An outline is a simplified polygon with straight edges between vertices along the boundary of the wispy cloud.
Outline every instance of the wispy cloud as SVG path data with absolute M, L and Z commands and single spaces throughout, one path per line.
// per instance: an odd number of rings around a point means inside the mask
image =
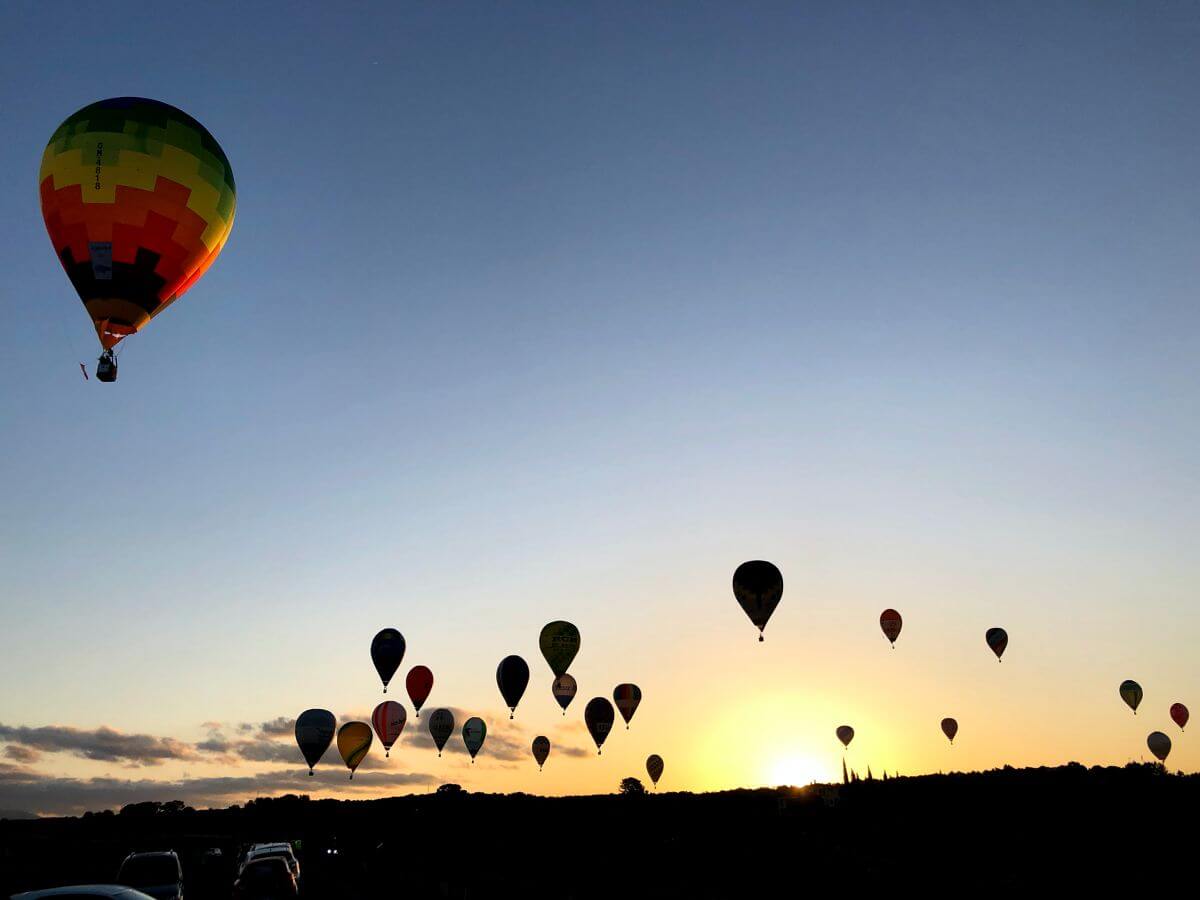
M 10 726 L 0 723 L 0 742 L 40 751 L 65 753 L 93 760 L 126 763 L 143 766 L 158 765 L 168 760 L 185 760 L 197 758 L 197 752 L 191 745 L 174 739 L 142 734 L 126 734 L 104 726 L 90 730 L 56 725 L 33 728 Z

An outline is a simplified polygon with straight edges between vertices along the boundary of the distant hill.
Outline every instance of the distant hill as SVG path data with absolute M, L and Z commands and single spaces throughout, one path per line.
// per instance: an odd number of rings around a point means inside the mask
M 175 848 L 183 855 L 189 900 L 227 896 L 238 848 L 252 841 L 289 840 L 297 844 L 309 897 L 390 897 L 402 878 L 405 897 L 567 897 L 574 898 L 795 896 L 819 889 L 845 893 L 901 887 L 975 896 L 1003 890 L 1014 896 L 1041 896 L 1053 887 L 1079 893 L 1171 886 L 1188 871 L 1200 776 L 1172 774 L 1152 765 L 1099 768 L 1069 766 L 866 780 L 850 784 L 736 790 L 704 794 L 669 792 L 557 797 L 468 793 L 445 785 L 437 794 L 345 801 L 286 796 L 217 811 L 142 803 L 121 813 L 0 823 L 0 897 L 16 889 L 111 879 L 123 855 L 133 849 Z M 218 846 L 227 869 L 201 868 L 201 853 Z
M 0 809 L 0 820 L 6 819 L 15 820 L 20 820 L 35 819 L 39 817 L 31 812 L 20 810 Z

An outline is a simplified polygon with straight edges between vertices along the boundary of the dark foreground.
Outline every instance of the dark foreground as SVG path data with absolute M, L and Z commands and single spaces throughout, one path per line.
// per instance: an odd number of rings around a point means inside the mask
M 255 841 L 299 841 L 304 897 L 382 897 L 790 897 L 828 889 L 852 896 L 866 889 L 916 888 L 973 895 L 1004 891 L 1013 897 L 1041 895 L 1052 886 L 1080 891 L 1192 885 L 1200 777 L 1171 775 L 1151 766 L 1088 769 L 1074 764 L 1063 767 L 866 781 L 845 786 L 731 791 L 711 794 L 606 795 L 562 798 L 448 792 L 368 801 L 313 801 L 293 797 L 257 801 L 227 810 L 144 813 L 0 822 L 0 896 L 35 887 L 112 880 L 122 858 L 131 850 L 175 848 L 183 860 L 187 899 L 228 898 L 238 846 Z M 201 866 L 201 853 L 209 847 L 221 847 L 225 864 Z

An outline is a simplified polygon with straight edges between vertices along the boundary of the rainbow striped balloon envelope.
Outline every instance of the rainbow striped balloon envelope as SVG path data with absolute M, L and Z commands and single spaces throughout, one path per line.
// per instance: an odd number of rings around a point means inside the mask
M 39 175 L 41 207 L 49 236 L 69 278 L 92 319 L 105 350 L 134 333 L 183 294 L 199 279 L 220 253 L 232 228 L 236 205 L 235 183 L 229 161 L 211 134 L 196 120 L 168 104 L 141 98 L 126 97 L 103 100 L 84 107 L 58 126 L 45 150 Z

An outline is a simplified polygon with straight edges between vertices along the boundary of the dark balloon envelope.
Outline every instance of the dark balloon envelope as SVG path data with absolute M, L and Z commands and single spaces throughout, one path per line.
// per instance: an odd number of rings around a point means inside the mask
M 881 629 L 893 647 L 895 642 L 901 633 L 903 621 L 901 616 L 895 609 L 885 609 L 880 617 L 880 625 Z
M 760 631 L 760 641 L 764 640 L 762 633 L 781 599 L 783 588 L 783 580 L 780 570 L 772 563 L 762 560 L 745 562 L 736 569 L 733 578 L 733 591 L 740 606 L 753 623 Z
M 482 747 L 486 736 L 486 724 L 480 717 L 471 717 L 465 723 L 462 730 L 463 740 L 473 763 L 476 755 Z
M 393 628 L 387 628 L 380 631 L 373 639 L 370 652 L 373 663 L 381 679 L 385 694 L 388 685 L 403 660 L 406 648 L 405 640 L 400 632 Z
M 639 705 L 642 698 L 641 690 L 637 685 L 630 683 L 618 684 L 613 693 L 613 699 L 616 706 L 626 724 L 627 730 L 631 720 Z
M 1143 695 L 1142 687 L 1135 681 L 1128 679 L 1119 684 L 1119 694 L 1122 699 L 1131 709 L 1136 714 L 1137 709 L 1141 702 Z
M 1004 628 L 996 627 L 992 627 L 987 630 L 985 634 L 985 640 L 987 644 L 996 656 L 999 661 L 1002 656 L 1008 644 L 1008 635 Z
M 661 756 L 653 754 L 646 759 L 646 767 L 647 773 L 655 787 L 662 775 L 664 768 L 664 762 Z
M 329 747 L 336 732 L 336 719 L 332 712 L 322 709 L 309 709 L 301 713 L 296 720 L 295 729 L 296 740 L 312 776 L 314 767 Z
M 1189 719 L 1189 712 L 1186 706 L 1182 703 L 1177 702 L 1172 705 L 1169 710 L 1171 718 L 1178 726 L 1183 731 Z
M 565 674 L 578 653 L 581 643 L 580 632 L 576 626 L 566 621 L 555 621 L 544 626 L 539 636 L 539 648 L 555 676 L 559 677 Z
M 585 724 L 597 747 L 599 753 L 611 729 L 615 719 L 615 712 L 611 703 L 603 697 L 597 697 L 590 700 L 585 708 Z
M 555 699 L 563 710 L 564 717 L 566 710 L 576 695 L 577 691 L 577 683 L 573 676 L 569 674 L 565 674 L 556 678 L 552 685 L 552 692 Z
M 952 745 L 958 730 L 958 723 L 954 718 L 948 717 L 941 720 L 941 729 Z
M 520 656 L 510 655 L 502 660 L 498 666 L 496 674 L 497 685 L 503 698 L 510 711 L 510 719 L 515 713 L 515 709 L 524 693 L 528 684 L 530 675 L 528 664 Z
M 1147 745 L 1152 754 L 1161 762 L 1165 762 L 1171 750 L 1172 744 L 1170 738 L 1162 732 L 1156 731 L 1149 734 L 1147 740 Z
M 851 726 L 843 725 L 836 728 L 836 735 L 846 748 L 848 747 L 855 734 L 854 730 Z
M 545 736 L 538 736 L 534 738 L 531 747 L 532 753 L 539 768 L 541 770 L 550 752 L 551 746 L 549 739 Z
M 439 757 L 453 730 L 455 724 L 453 713 L 448 709 L 440 708 L 435 710 L 428 718 L 428 730 L 438 750 Z

